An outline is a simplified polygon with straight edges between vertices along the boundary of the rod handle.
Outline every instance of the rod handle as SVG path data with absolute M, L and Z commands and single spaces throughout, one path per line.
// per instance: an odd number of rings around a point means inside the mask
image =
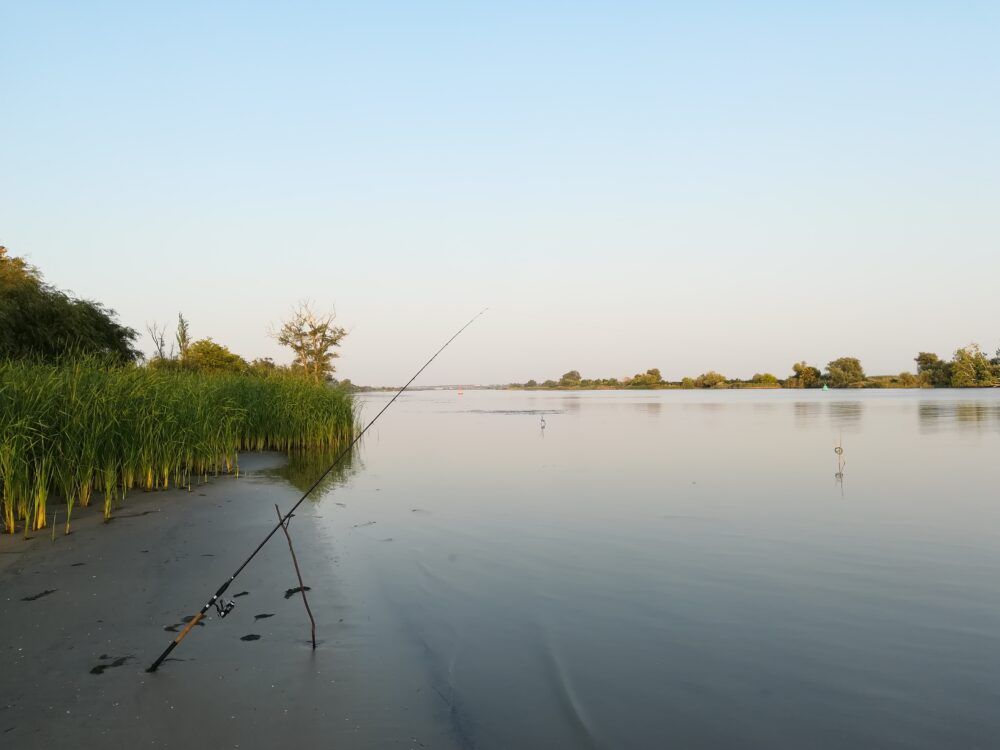
M 194 616 L 180 632 L 174 640 L 174 644 L 179 644 L 187 635 L 190 631 L 204 616 L 204 611 L 201 611 Z
M 179 633 L 176 638 L 172 640 L 168 646 L 154 662 L 147 668 L 146 672 L 151 673 L 155 672 L 161 664 L 178 644 L 182 641 L 190 631 L 204 616 L 206 610 L 202 610 L 195 615 Z

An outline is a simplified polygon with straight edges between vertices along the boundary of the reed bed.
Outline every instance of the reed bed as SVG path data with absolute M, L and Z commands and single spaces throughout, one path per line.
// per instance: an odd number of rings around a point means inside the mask
M 0 527 L 6 532 L 41 530 L 48 525 L 50 497 L 64 501 L 67 534 L 75 506 L 87 507 L 96 496 L 102 500 L 106 520 L 133 487 L 149 490 L 183 487 L 221 473 L 238 472 L 237 453 L 241 450 L 328 450 L 351 439 L 357 430 L 353 398 L 346 392 L 288 374 L 262 376 L 151 369 L 144 367 L 107 367 L 97 359 L 84 359 L 57 364 L 16 361 L 0 361 Z

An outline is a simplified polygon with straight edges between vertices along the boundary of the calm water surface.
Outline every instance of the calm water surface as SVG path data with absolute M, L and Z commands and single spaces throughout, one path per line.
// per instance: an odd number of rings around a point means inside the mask
M 352 586 L 345 596 L 362 597 L 386 643 L 381 658 L 405 660 L 419 671 L 457 745 L 478 748 L 997 747 L 1000 725 L 1000 391 L 745 392 L 420 392 L 398 400 L 366 441 L 354 474 L 324 497 L 322 517 Z M 389 396 L 364 397 L 369 418 Z M 834 446 L 841 442 L 846 462 L 840 480 Z

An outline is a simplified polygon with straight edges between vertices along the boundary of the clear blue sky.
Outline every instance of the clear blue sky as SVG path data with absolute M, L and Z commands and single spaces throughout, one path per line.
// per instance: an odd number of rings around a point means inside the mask
M 574 367 L 587 376 L 621 376 L 657 365 L 671 379 L 713 368 L 740 377 L 764 370 L 786 375 L 792 362 L 855 354 L 874 373 L 908 370 L 918 349 L 949 352 L 973 340 L 992 350 L 1000 344 L 1000 7 L 995 3 L 593 3 L 20 3 L 0 5 L 0 243 L 39 266 L 51 282 L 113 306 L 130 326 L 172 321 L 182 309 L 197 336 L 212 336 L 244 355 L 285 357 L 265 332 L 301 297 L 335 308 L 351 332 L 343 349 L 339 374 L 362 383 L 399 383 L 450 332 L 486 304 L 492 311 L 426 377 L 427 382 L 500 382 L 557 376 Z

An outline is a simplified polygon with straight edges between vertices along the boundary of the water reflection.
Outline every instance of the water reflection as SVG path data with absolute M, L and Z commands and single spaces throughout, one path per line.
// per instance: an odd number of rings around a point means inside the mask
M 794 403 L 793 407 L 794 421 L 796 427 L 800 429 L 809 429 L 813 427 L 818 420 L 822 412 L 822 407 L 820 403 L 816 402 L 805 402 L 801 401 Z
M 658 401 L 652 401 L 650 402 L 640 402 L 635 404 L 636 408 L 640 411 L 651 417 L 659 417 L 661 414 L 663 406 L 662 402 Z
M 837 463 L 837 469 L 834 478 L 840 490 L 842 499 L 844 496 L 844 471 L 846 463 L 843 446 L 842 439 L 839 439 L 834 449 Z
M 856 428 L 860 426 L 864 410 L 864 405 L 859 401 L 832 401 L 828 405 L 830 421 L 833 426 L 839 429 L 852 428 Z
M 921 432 L 930 433 L 953 428 L 959 431 L 1000 431 L 1000 404 L 981 401 L 942 401 L 921 402 L 918 409 L 918 415 Z
M 563 397 L 562 402 L 563 410 L 568 413 L 575 413 L 580 411 L 581 407 L 581 402 L 578 396 L 574 396 L 570 397 Z
M 295 451 L 289 452 L 287 464 L 273 471 L 274 476 L 281 476 L 302 492 L 308 490 L 317 479 L 338 457 L 344 447 L 338 447 L 333 449 Z M 363 467 L 358 447 L 354 447 L 323 479 L 310 496 L 315 501 L 334 488 L 342 485 Z
M 380 592 L 388 622 L 401 623 L 416 658 L 426 664 L 427 691 L 443 697 L 464 747 L 663 747 L 665 726 L 678 747 L 989 747 L 1000 726 L 995 710 L 1000 684 L 1000 506 L 993 502 L 1000 394 L 905 392 L 666 392 L 658 393 L 523 394 L 499 392 L 466 393 L 461 412 L 445 415 L 415 396 L 394 413 L 392 424 L 364 453 L 368 469 L 341 491 L 346 509 L 321 521 L 339 535 L 349 559 L 372 580 L 358 590 Z M 537 440 L 541 413 L 563 409 Z M 835 739 L 817 743 L 817 727 L 834 727 Z M 488 418 L 484 414 L 525 414 L 523 419 Z M 846 464 L 851 463 L 851 494 L 846 492 Z M 940 434 L 920 435 L 918 424 Z

